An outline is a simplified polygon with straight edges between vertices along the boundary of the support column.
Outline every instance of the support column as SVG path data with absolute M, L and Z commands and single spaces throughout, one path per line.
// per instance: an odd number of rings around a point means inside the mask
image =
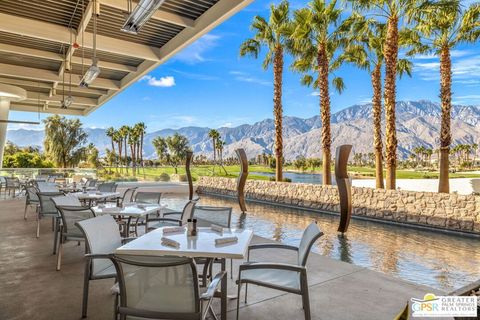
M 4 167 L 3 166 L 3 162 L 4 148 L 6 143 L 6 139 L 8 123 L 0 123 L 0 168 Z M 10 100 L 5 98 L 0 97 L 0 119 L 4 120 L 8 120 L 10 105 Z

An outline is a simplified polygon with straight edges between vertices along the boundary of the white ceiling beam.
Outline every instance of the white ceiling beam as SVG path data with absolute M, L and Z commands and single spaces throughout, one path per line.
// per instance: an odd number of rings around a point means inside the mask
M 57 53 L 34 49 L 18 46 L 7 44 L 0 43 L 0 52 L 12 53 L 13 54 L 23 56 L 33 57 L 51 60 L 58 61 L 63 61 L 64 59 L 62 55 Z M 136 72 L 137 68 L 133 66 L 130 66 L 111 62 L 99 61 L 98 66 L 102 69 L 106 69 L 125 72 Z M 71 63 L 73 64 L 82 65 L 82 57 L 72 56 L 71 59 Z M 92 60 L 88 58 L 84 58 L 83 64 L 88 65 L 92 64 Z
M 31 68 L 27 67 L 13 65 L 3 64 L 0 63 L 0 76 L 6 76 L 31 80 L 50 82 L 55 83 L 53 82 L 63 83 L 62 77 L 59 77 L 57 72 L 48 70 Z M 101 78 L 97 78 L 91 85 L 90 88 L 95 88 L 111 90 L 120 90 L 120 82 L 113 80 Z M 78 85 L 81 80 L 80 76 L 76 75 L 72 75 L 72 84 Z M 68 83 L 67 81 L 64 83 Z
M 139 66 L 137 73 L 131 73 L 124 77 L 120 82 L 122 88 L 126 87 L 137 81 L 143 76 L 156 68 L 178 52 L 186 47 L 202 36 L 207 33 L 227 19 L 240 10 L 250 4 L 254 0 L 220 0 L 196 20 L 194 28 L 187 28 L 183 30 L 163 46 L 160 50 L 160 61 L 156 62 L 146 61 Z M 118 92 L 117 92 L 100 97 L 98 105 L 86 110 L 84 115 L 87 115 L 114 97 Z
M 0 31 L 37 38 L 45 40 L 67 44 L 70 44 L 70 32 L 68 28 L 58 25 L 36 20 L 29 19 L 17 16 L 0 13 Z M 155 61 L 159 61 L 159 50 L 158 48 L 100 35 L 97 35 L 97 50 L 121 55 L 134 57 L 147 60 Z M 93 45 L 93 34 L 85 32 L 84 36 L 83 47 L 92 49 Z M 78 35 L 77 42 L 82 43 L 81 35 Z
M 36 93 L 34 92 L 27 92 L 27 100 L 42 101 L 58 102 L 62 102 L 63 101 L 63 97 L 64 96 L 60 95 L 49 97 L 48 95 Z M 80 105 L 92 106 L 97 104 L 97 99 L 92 98 L 80 97 L 72 95 L 75 104 Z
M 186 28 L 193 28 L 195 24 L 195 21 L 191 19 L 165 11 L 163 11 L 160 7 L 153 15 L 151 18 L 152 19 L 161 21 L 180 26 Z M 123 0 L 99 0 L 101 4 L 107 6 L 125 11 L 129 10 L 127 6 L 127 1 Z M 133 6 L 137 5 L 136 1 Z
M 0 77 L 0 83 L 10 84 L 22 87 L 34 88 L 56 90 L 62 89 L 62 87 L 58 88 L 58 82 L 57 85 L 49 83 L 27 80 L 16 79 Z M 71 91 L 77 93 L 83 93 L 97 95 L 104 95 L 108 93 L 108 90 L 103 89 L 87 88 L 75 86 L 72 86 Z M 65 86 L 65 91 L 71 90 L 68 87 L 68 83 Z
M 72 40 L 76 42 L 78 37 L 77 35 L 81 34 L 85 31 L 90 20 L 92 18 L 93 8 L 94 1 L 90 1 L 85 10 L 75 34 L 72 38 Z M 71 62 L 71 59 L 75 50 L 75 49 L 70 43 L 70 45 L 66 53 L 65 58 L 61 65 L 59 69 L 59 76 L 62 76 L 66 68 L 66 62 Z
M 75 109 L 71 108 L 65 109 L 60 108 L 60 106 L 54 107 L 52 103 L 48 103 L 46 109 L 44 104 L 40 109 L 36 106 L 27 104 L 23 104 L 20 102 L 12 102 L 10 106 L 10 110 L 18 111 L 33 112 L 37 112 L 53 114 L 57 114 L 72 115 L 79 116 L 83 115 L 83 111 L 80 109 Z

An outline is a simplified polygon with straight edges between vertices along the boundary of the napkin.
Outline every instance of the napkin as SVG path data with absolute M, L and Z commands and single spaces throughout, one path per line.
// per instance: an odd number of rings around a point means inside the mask
M 227 237 L 219 238 L 215 239 L 215 243 L 216 245 L 221 244 L 231 243 L 239 241 L 237 240 L 239 239 L 235 236 L 231 236 L 233 237 Z
M 180 233 L 185 231 L 185 227 L 167 227 L 163 228 L 163 230 L 164 235 L 166 233 Z
M 162 237 L 161 240 L 162 245 L 178 248 L 177 249 L 180 247 L 180 243 L 172 239 L 166 238 L 167 237 Z
M 223 227 L 215 224 L 212 224 L 210 227 L 212 231 L 219 232 L 219 233 L 223 233 Z

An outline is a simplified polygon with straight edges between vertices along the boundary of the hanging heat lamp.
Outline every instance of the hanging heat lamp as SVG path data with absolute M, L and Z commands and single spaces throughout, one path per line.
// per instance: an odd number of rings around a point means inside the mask
M 96 55 L 96 47 L 97 25 L 97 17 L 99 14 L 99 8 L 97 4 L 96 0 L 92 0 L 93 2 L 93 52 L 92 63 L 85 73 L 79 85 L 80 87 L 84 87 L 88 88 L 91 83 L 97 78 L 101 71 L 98 65 L 98 61 Z M 82 48 L 83 51 L 83 45 Z M 83 41 L 83 36 L 82 39 Z

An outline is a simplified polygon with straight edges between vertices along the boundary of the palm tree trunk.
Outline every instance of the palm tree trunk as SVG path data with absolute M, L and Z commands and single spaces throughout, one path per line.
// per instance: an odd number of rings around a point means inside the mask
M 384 52 L 386 69 L 385 76 L 385 90 L 384 95 L 386 115 L 386 189 L 396 189 L 396 168 L 397 156 L 396 119 L 395 115 L 396 101 L 396 80 L 397 70 L 398 48 L 398 17 L 393 16 L 388 19 L 387 35 Z
M 276 168 L 276 181 L 283 181 L 283 169 L 282 171 L 283 163 L 283 123 L 282 125 L 283 118 L 282 95 L 283 69 L 283 49 L 281 45 L 278 45 L 275 50 L 274 63 L 274 96 L 273 100 L 274 104 L 274 111 L 275 137 L 275 146 Z
M 124 161 L 127 174 L 128 174 L 128 156 L 127 141 L 127 137 L 125 137 L 124 140 Z
M 440 93 L 442 109 L 440 139 L 440 152 L 439 175 L 439 185 L 438 192 L 449 193 L 449 158 L 451 139 L 451 127 L 450 129 L 451 121 L 451 76 L 452 78 L 451 69 L 451 64 L 450 49 L 448 46 L 444 46 L 441 51 L 440 58 L 440 68 L 441 84 Z
M 331 140 L 330 117 L 330 107 L 329 84 L 329 63 L 326 51 L 325 44 L 319 44 L 317 56 L 317 61 L 319 69 L 320 106 L 320 110 L 322 123 L 322 137 L 323 159 L 323 185 L 331 185 Z
M 118 162 L 117 162 L 120 166 L 120 172 L 124 173 L 123 172 L 123 169 L 121 165 L 122 165 L 122 146 L 123 140 L 118 141 L 117 139 L 119 153 L 118 160 Z
M 373 110 L 374 142 L 375 156 L 376 178 L 376 188 L 384 189 L 383 170 L 383 153 L 382 132 L 381 128 L 382 108 L 382 104 L 381 97 L 382 93 L 381 80 L 381 64 L 377 64 L 374 70 L 371 75 L 371 77 L 373 92 L 372 104 Z

